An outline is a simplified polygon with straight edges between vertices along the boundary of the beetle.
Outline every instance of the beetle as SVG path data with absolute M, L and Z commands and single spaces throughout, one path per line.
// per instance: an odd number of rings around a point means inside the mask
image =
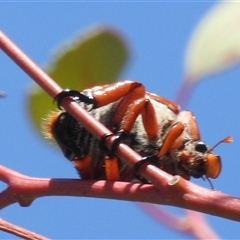
M 146 161 L 173 175 L 179 175 L 188 180 L 192 177 L 197 178 L 217 178 L 221 170 L 221 161 L 220 157 L 212 153 L 215 146 L 222 142 L 232 142 L 231 137 L 227 137 L 211 148 L 208 148 L 206 144 L 200 140 L 200 135 L 194 115 L 189 111 L 180 111 L 178 106 L 175 103 L 155 94 L 147 92 L 142 84 L 138 82 L 129 80 L 125 80 L 113 84 L 98 86 L 80 92 L 73 90 L 65 90 L 58 94 L 55 99 L 60 110 L 50 114 L 45 121 L 44 128 L 45 137 L 55 139 L 66 158 L 70 160 L 74 165 L 82 179 L 105 179 L 113 181 L 119 180 L 124 181 L 133 181 L 136 177 L 144 182 L 137 172 L 138 167 Z M 144 158 L 136 164 L 134 171 L 125 163 L 121 159 L 117 159 L 114 155 L 114 150 L 109 153 L 104 148 L 104 139 L 109 136 L 105 136 L 100 140 L 97 139 L 90 133 L 76 120 L 67 112 L 60 108 L 62 98 L 71 97 L 111 131 L 121 139 L 121 142 L 129 146 Z

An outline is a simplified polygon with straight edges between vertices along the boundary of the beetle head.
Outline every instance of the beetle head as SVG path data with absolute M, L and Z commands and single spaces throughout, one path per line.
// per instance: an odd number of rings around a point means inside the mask
M 207 148 L 206 144 L 200 141 L 196 141 L 194 144 L 190 143 L 186 145 L 186 146 L 181 152 L 179 158 L 180 156 L 180 164 L 182 168 L 186 174 L 195 178 L 199 178 L 204 176 L 208 179 L 209 178 L 217 178 L 219 175 L 221 171 L 221 157 L 212 153 L 213 149 L 221 143 L 223 142 L 227 143 L 232 142 L 232 138 L 231 137 L 227 137 L 220 141 L 214 146 L 210 148 Z

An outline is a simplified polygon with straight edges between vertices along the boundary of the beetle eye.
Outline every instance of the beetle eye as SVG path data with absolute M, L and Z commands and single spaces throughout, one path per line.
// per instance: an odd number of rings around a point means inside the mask
M 197 144 L 195 146 L 195 150 L 199 152 L 204 153 L 208 150 L 206 144 L 202 142 L 197 142 Z

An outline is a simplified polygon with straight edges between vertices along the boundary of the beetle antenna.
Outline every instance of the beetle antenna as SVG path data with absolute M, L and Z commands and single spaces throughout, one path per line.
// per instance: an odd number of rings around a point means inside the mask
M 206 176 L 202 176 L 202 178 L 204 181 L 207 180 L 212 190 L 215 191 L 216 190 L 213 185 L 210 179 Z
M 226 137 L 220 141 L 212 147 L 207 150 L 208 153 L 213 151 L 213 149 L 217 147 L 219 144 L 224 143 L 229 143 L 233 142 L 233 138 L 230 136 L 228 136 Z

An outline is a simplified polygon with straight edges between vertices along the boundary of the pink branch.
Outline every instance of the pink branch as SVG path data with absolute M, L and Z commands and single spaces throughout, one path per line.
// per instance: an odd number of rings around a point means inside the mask
M 190 209 L 238 221 L 240 221 L 240 199 L 236 198 L 211 190 L 205 189 L 179 177 L 173 177 L 152 165 L 144 164 L 140 169 L 140 173 L 146 178 L 151 181 L 154 185 L 146 185 L 118 182 L 73 180 L 47 179 L 30 178 L 13 172 L 3 167 L 0 168 L 0 179 L 9 184 L 9 187 L 0 194 L 0 207 L 4 207 L 14 202 L 18 202 L 23 206 L 28 206 L 36 197 L 57 195 L 102 197 L 125 200 L 146 202 L 169 205 Z M 1 31 L 0 34 L 0 47 L 50 95 L 54 98 L 62 89 L 50 78 L 6 37 Z M 98 139 L 105 133 L 110 133 L 109 130 L 97 121 L 76 103 L 69 99 L 64 99 L 62 106 L 71 114 L 90 132 Z M 116 151 L 116 155 L 132 167 L 142 157 L 124 144 L 120 144 Z M 106 141 L 109 148 L 115 137 L 111 137 Z
M 29 231 L 18 226 L 12 224 L 3 220 L 4 219 L 0 219 L 0 230 L 10 233 L 16 236 L 20 237 L 24 239 L 39 240 L 48 240 L 48 238 L 46 238 L 33 232 Z
M 189 210 L 185 211 L 186 214 L 182 216 L 176 216 L 167 211 L 159 206 L 142 203 L 138 203 L 138 205 L 142 210 L 148 214 L 157 221 L 174 230 L 188 234 L 198 239 L 219 239 L 219 237 L 214 232 L 208 225 L 205 220 L 204 216 L 198 212 L 196 212 Z
M 175 102 L 182 107 L 186 106 L 187 101 L 190 97 L 190 95 L 193 91 L 193 89 L 196 84 L 194 81 L 190 81 L 189 79 L 183 79 L 181 84 L 176 95 Z
M 37 198 L 45 196 L 77 196 L 103 198 L 143 202 L 159 204 L 170 205 L 202 212 L 238 221 L 240 221 L 240 199 L 236 198 L 214 191 L 203 188 L 179 177 L 173 177 L 171 181 L 166 186 L 160 190 L 156 189 L 152 184 L 145 184 L 121 182 L 101 181 L 73 179 L 53 179 L 33 178 L 18 173 L 0 165 L 0 179 L 8 184 L 8 188 L 1 192 L 0 197 L 0 209 L 17 202 L 22 206 L 28 206 Z
M 196 212 L 188 210 L 189 211 L 186 211 L 185 221 L 182 223 L 185 225 L 186 231 L 199 239 L 220 239 L 219 237 L 211 228 L 207 223 L 203 214 L 201 214 L 198 212 Z

